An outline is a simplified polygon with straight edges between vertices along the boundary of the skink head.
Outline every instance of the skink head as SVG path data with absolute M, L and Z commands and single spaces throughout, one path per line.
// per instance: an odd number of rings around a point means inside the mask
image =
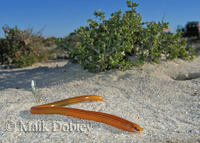
M 142 128 L 138 125 L 134 123 L 132 128 L 132 132 L 137 133 L 143 133 L 143 128 Z

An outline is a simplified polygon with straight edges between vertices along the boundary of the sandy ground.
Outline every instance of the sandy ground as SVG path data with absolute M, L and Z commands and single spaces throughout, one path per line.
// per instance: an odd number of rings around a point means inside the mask
M 43 64 L 37 64 L 31 67 L 20 69 L 0 69 L 0 111 L 1 115 L 0 122 L 0 143 L 17 142 L 41 142 L 110 142 L 188 142 L 200 142 L 200 57 L 196 57 L 193 61 L 187 61 L 179 59 L 174 61 L 163 62 L 160 64 L 146 64 L 141 68 L 136 68 L 123 72 L 116 70 L 95 74 L 82 69 L 78 64 L 72 64 L 69 60 L 61 61 L 55 61 Z M 71 117 L 62 115 L 34 115 L 30 114 L 30 108 L 36 105 L 35 100 L 30 90 L 31 80 L 37 81 L 36 87 L 40 90 L 41 100 L 41 104 L 47 103 L 81 95 L 94 94 L 102 96 L 105 100 L 104 102 L 88 102 L 75 104 L 68 107 L 71 107 L 102 112 L 113 114 L 124 118 L 140 125 L 144 130 L 144 134 L 136 134 L 121 130 L 105 124 Z

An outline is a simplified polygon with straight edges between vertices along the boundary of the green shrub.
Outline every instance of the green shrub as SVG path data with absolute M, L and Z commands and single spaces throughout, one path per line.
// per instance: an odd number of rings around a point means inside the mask
M 181 32 L 179 32 L 176 34 L 171 34 L 165 33 L 163 29 L 168 29 L 168 24 L 170 23 L 166 23 L 162 21 L 162 24 L 161 22 L 155 23 L 157 22 L 148 22 L 147 24 L 147 28 L 142 30 L 140 33 L 142 34 L 140 41 L 141 45 L 138 49 L 138 55 L 140 55 L 140 59 L 143 60 L 148 61 L 146 60 L 154 61 L 159 64 L 159 60 L 162 54 L 165 55 L 166 59 L 185 58 L 192 59 L 194 54 L 193 52 L 192 54 L 193 49 L 190 47 L 191 48 L 186 48 L 187 46 L 186 40 L 182 40 L 181 37 Z
M 42 43 L 45 47 L 50 47 L 55 45 L 56 39 L 56 38 L 52 36 L 53 37 L 43 38 Z
M 1 64 L 4 64 L 6 60 L 7 62 L 8 60 L 8 56 L 9 58 L 8 53 L 9 53 L 8 44 L 9 44 L 7 40 L 2 38 L 0 40 L 0 58 Z
M 89 26 L 84 27 L 80 27 L 77 31 L 83 38 L 82 42 L 77 46 L 79 47 L 74 49 L 70 51 L 71 55 L 85 68 L 89 69 L 89 71 L 97 72 L 112 69 L 117 67 L 123 70 L 132 66 L 132 63 L 127 59 L 126 53 L 131 53 L 134 44 L 139 40 L 137 36 L 135 36 L 142 28 L 141 22 L 142 18 L 139 13 L 136 12 L 135 7 L 138 4 L 128 2 L 128 7 L 132 7 L 132 10 L 128 11 L 122 16 L 122 11 L 119 11 L 110 15 L 113 17 L 108 20 L 105 19 L 105 13 L 101 12 L 100 10 L 95 12 L 94 15 L 99 18 L 100 23 L 94 20 L 90 19 L 87 21 L 90 23 Z
M 37 62 L 38 62 L 38 60 L 36 56 L 34 54 L 30 53 L 30 54 L 22 56 L 21 55 L 18 59 L 17 57 L 16 64 L 16 66 L 24 68 L 23 67 L 31 66 L 29 65 L 31 65 Z
M 8 26 L 4 27 L 3 28 L 3 29 L 5 33 L 5 39 L 1 39 L 0 41 L 1 61 L 2 64 L 14 64 L 19 67 L 23 67 L 31 65 L 39 61 L 45 60 L 47 59 L 46 54 L 46 52 L 43 48 L 42 42 L 44 39 L 41 35 L 41 33 L 33 34 L 33 30 L 29 28 L 29 29 L 22 31 L 17 28 L 17 26 L 13 27 L 15 28 L 11 28 Z
M 160 55 L 165 55 L 166 59 L 184 58 L 186 57 L 193 58 L 193 53 L 191 52 L 191 48 L 187 49 L 186 46 L 186 42 L 181 40 L 181 33 L 174 34 L 170 34 L 164 33 L 163 29 L 168 28 L 168 23 L 163 22 L 147 22 L 141 23 L 142 19 L 140 13 L 137 13 L 136 8 L 139 5 L 135 2 L 127 1 L 127 6 L 131 9 L 124 12 L 123 14 L 121 10 L 117 12 L 111 14 L 111 18 L 108 20 L 105 19 L 105 13 L 100 10 L 93 13 L 99 19 L 96 21 L 92 19 L 88 19 L 89 25 L 78 28 L 75 32 L 79 34 L 81 38 L 80 42 L 77 46 L 73 46 L 69 44 L 70 43 L 65 41 L 64 48 L 68 49 L 71 56 L 86 69 L 90 71 L 95 72 L 105 71 L 110 69 L 117 68 L 124 70 L 131 67 L 136 64 L 131 61 L 129 57 L 131 55 L 139 59 L 138 63 L 142 65 L 146 61 L 154 61 L 159 64 Z M 142 27 L 146 25 L 146 28 Z

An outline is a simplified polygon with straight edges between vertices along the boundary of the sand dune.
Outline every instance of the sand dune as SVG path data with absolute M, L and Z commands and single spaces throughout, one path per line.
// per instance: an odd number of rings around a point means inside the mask
M 79 64 L 74 64 L 68 60 L 60 61 L 54 61 L 44 64 L 40 63 L 28 68 L 18 69 L 0 69 L 0 108 L 1 116 L 0 141 L 3 142 L 91 142 L 181 142 L 200 142 L 200 57 L 196 57 L 193 61 L 187 61 L 179 59 L 174 61 L 163 62 L 160 64 L 153 64 L 147 63 L 141 68 L 136 68 L 123 72 L 116 70 L 94 74 L 82 69 Z M 34 98 L 30 90 L 30 86 L 31 80 L 36 80 L 36 85 L 42 95 L 41 104 L 52 102 L 71 97 L 90 94 L 94 94 L 102 96 L 105 100 L 104 102 L 88 102 L 75 104 L 69 106 L 71 107 L 114 114 L 136 123 L 143 127 L 144 133 L 140 135 L 124 131 L 105 124 L 61 115 L 32 115 L 29 111 L 31 107 L 36 105 Z

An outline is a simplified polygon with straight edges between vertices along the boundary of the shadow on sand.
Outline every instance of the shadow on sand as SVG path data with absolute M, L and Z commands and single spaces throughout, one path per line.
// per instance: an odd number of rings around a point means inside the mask
M 82 80 L 90 77 L 95 75 L 94 73 L 90 73 L 86 70 L 83 70 L 80 65 L 71 63 L 72 62 L 68 62 L 65 66 L 59 67 L 40 67 L 28 69 L 22 69 L 4 70 L 0 70 L 0 90 L 3 90 L 9 88 L 25 89 L 29 89 L 30 91 L 31 85 L 31 80 L 35 80 L 37 88 L 40 88 L 52 86 L 57 84 L 69 82 L 75 80 Z

